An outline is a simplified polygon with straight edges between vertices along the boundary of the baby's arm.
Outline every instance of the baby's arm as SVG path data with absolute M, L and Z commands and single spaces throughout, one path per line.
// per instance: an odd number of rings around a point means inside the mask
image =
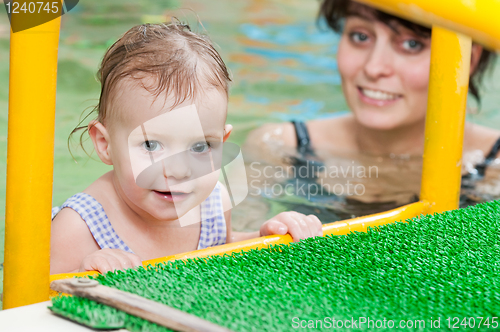
M 225 187 L 222 186 L 222 193 L 223 206 L 225 211 L 225 216 L 227 231 L 227 242 L 229 243 L 241 241 L 268 235 L 279 234 L 279 235 L 290 234 L 295 242 L 296 242 L 309 237 L 322 236 L 323 234 L 321 222 L 315 215 L 306 215 L 293 211 L 283 212 L 268 220 L 261 226 L 260 231 L 247 233 L 245 232 L 234 232 L 231 228 L 231 210 L 230 212 L 231 203 L 229 195 Z
M 138 256 L 118 249 L 101 249 L 96 242 L 86 224 L 77 212 L 69 208 L 63 208 L 57 215 L 52 222 L 51 229 L 51 247 L 50 270 L 50 274 L 96 270 L 102 273 L 118 269 L 122 269 L 141 265 L 141 261 Z

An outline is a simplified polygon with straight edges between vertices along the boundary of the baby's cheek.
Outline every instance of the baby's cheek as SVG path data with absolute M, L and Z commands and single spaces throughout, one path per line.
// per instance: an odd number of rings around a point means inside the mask
M 144 153 L 133 153 L 133 151 L 131 151 L 130 156 L 130 166 L 134 179 L 137 179 L 138 175 L 145 170 L 153 164 L 151 160 L 148 156 L 144 156 Z
M 199 192 L 203 192 L 208 197 L 215 187 L 217 183 L 219 176 L 220 171 L 216 171 L 200 177 L 195 180 L 196 182 L 197 191 Z

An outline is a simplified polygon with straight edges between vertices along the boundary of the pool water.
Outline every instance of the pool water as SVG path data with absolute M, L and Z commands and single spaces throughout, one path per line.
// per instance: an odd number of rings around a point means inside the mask
M 295 149 L 285 148 L 277 135 L 268 139 L 267 146 L 256 149 L 252 146 L 244 148 L 247 164 L 247 174 L 250 192 L 245 202 L 233 210 L 238 226 L 253 229 L 259 225 L 263 219 L 272 217 L 277 213 L 289 210 L 293 210 L 306 214 L 315 214 L 325 223 L 381 212 L 414 202 L 419 200 L 422 169 L 422 158 L 418 156 L 392 154 L 388 155 L 371 155 L 340 152 L 334 154 L 324 151 L 315 151 L 315 156 L 306 158 L 298 154 Z M 481 151 L 473 151 L 464 156 L 462 187 L 459 206 L 464 207 L 486 201 L 500 199 L 500 159 L 494 160 L 486 169 L 484 176 L 474 175 L 476 170 L 475 165 L 484 159 Z

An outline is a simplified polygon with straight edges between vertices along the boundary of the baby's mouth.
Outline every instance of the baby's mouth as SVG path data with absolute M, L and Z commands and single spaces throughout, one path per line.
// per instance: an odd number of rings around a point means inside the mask
M 153 190 L 153 192 L 161 198 L 166 200 L 169 201 L 178 202 L 176 201 L 181 201 L 187 198 L 191 193 L 176 191 L 161 191 Z

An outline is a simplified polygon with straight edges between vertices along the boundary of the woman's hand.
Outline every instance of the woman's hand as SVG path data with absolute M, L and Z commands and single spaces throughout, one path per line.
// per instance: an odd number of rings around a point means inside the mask
M 81 263 L 79 272 L 98 270 L 102 275 L 110 271 L 119 270 L 142 266 L 142 261 L 137 255 L 118 249 L 101 249 L 85 257 Z
M 295 242 L 309 237 L 322 236 L 323 234 L 321 221 L 316 216 L 312 215 L 307 216 L 297 212 L 292 211 L 288 212 L 282 212 L 264 223 L 260 229 L 260 236 L 263 236 L 277 234 L 283 235 L 289 233 Z

